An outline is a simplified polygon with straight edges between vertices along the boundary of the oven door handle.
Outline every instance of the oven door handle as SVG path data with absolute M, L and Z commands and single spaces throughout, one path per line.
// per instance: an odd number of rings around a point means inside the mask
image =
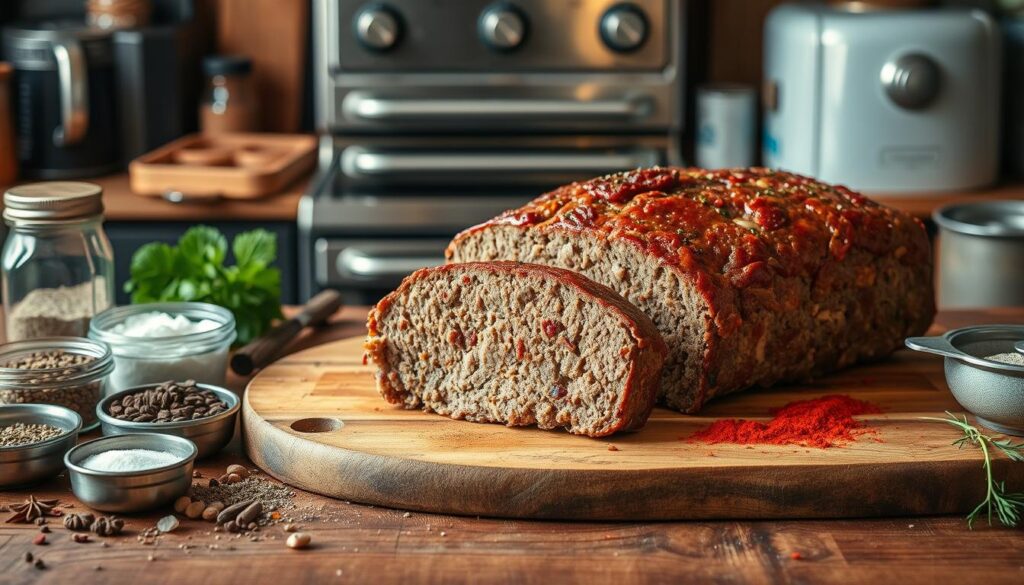
M 342 104 L 342 110 L 348 117 L 377 122 L 408 121 L 427 121 L 434 122 L 449 120 L 460 122 L 497 121 L 507 120 L 519 123 L 540 119 L 573 120 L 626 120 L 648 117 L 653 111 L 653 101 L 647 97 L 630 97 L 590 100 L 514 98 L 478 99 L 414 99 L 378 97 L 364 92 L 355 91 L 346 95 Z
M 418 256 L 413 249 L 408 255 L 384 256 L 376 255 L 356 247 L 348 247 L 341 251 L 336 258 L 337 269 L 339 273 L 365 278 L 402 277 L 421 268 L 443 264 L 445 258 L 433 254 Z
M 490 174 L 495 173 L 536 173 L 563 172 L 583 174 L 597 174 L 657 165 L 661 159 L 657 149 L 640 148 L 617 152 L 540 152 L 530 153 L 510 152 L 506 153 L 416 152 L 381 152 L 353 145 L 342 152 L 341 163 L 344 174 L 351 177 L 395 176 L 415 174 L 458 173 Z

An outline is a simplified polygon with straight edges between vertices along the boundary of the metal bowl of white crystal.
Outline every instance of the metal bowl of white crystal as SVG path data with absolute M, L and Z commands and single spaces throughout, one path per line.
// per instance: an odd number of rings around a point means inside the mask
M 976 416 L 979 423 L 1001 433 L 1024 436 L 1024 366 L 1016 355 L 1024 355 L 1024 325 L 983 325 L 952 330 L 940 336 L 907 338 L 906 345 L 911 349 L 943 356 L 946 381 L 952 394 L 962 407 Z M 1002 360 L 992 359 L 992 356 L 1003 356 Z
M 63 433 L 55 437 L 39 442 L 0 448 L 0 490 L 33 484 L 57 475 L 64 469 L 64 454 L 76 444 L 83 419 L 73 410 L 61 406 L 41 404 L 0 405 L 0 428 L 18 423 L 29 424 L 45 424 L 62 429 Z
M 187 493 L 191 485 L 194 464 L 198 451 L 194 442 L 181 437 L 155 433 L 137 433 L 103 437 L 81 444 L 67 452 L 63 460 L 68 469 L 73 494 L 87 506 L 99 511 L 115 513 L 130 513 L 153 509 L 162 506 Z M 175 462 L 157 467 L 127 471 L 101 471 L 83 466 L 83 462 L 94 455 L 112 450 L 128 450 L 141 449 L 169 453 L 177 458 Z
M 147 384 L 127 389 L 109 396 L 98 403 L 96 410 L 100 420 L 103 434 L 108 436 L 129 433 L 152 432 L 173 435 L 189 439 L 195 443 L 198 449 L 198 458 L 201 459 L 216 453 L 229 443 L 233 436 L 240 406 L 240 400 L 236 394 L 224 388 L 208 384 L 196 384 L 196 389 L 211 391 L 228 406 L 226 410 L 213 416 L 190 420 L 174 422 L 135 422 L 118 419 L 110 414 L 110 405 L 121 397 L 159 386 L 161 384 Z

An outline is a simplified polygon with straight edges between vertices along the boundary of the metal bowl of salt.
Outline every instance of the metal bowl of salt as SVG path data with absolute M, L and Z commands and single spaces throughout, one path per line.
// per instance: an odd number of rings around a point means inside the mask
M 152 509 L 168 503 L 188 492 L 192 481 L 193 465 L 198 453 L 196 445 L 187 438 L 155 433 L 137 433 L 102 437 L 81 444 L 67 452 L 64 458 L 74 495 L 90 508 L 106 512 L 129 513 Z M 113 451 L 118 463 L 115 469 L 100 468 L 91 464 L 91 457 Z M 151 465 L 146 460 L 137 463 L 132 460 L 142 456 L 137 450 L 145 451 L 147 456 L 160 455 L 161 462 Z
M 956 329 L 939 336 L 906 338 L 906 345 L 911 349 L 943 356 L 946 381 L 954 397 L 963 408 L 975 415 L 979 423 L 1000 433 L 1024 436 L 1024 325 L 985 325 Z

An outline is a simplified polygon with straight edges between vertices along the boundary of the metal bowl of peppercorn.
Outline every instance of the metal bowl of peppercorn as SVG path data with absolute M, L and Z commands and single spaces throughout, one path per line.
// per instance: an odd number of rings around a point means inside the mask
M 241 400 L 232 392 L 220 387 L 188 380 L 184 382 L 167 381 L 159 384 L 147 384 L 126 389 L 107 397 L 97 404 L 97 413 L 104 435 L 115 435 L 144 432 L 153 432 L 188 438 L 196 444 L 199 458 L 207 457 L 221 450 L 233 437 Z
M 0 405 L 0 490 L 32 484 L 57 475 L 64 469 L 64 454 L 75 445 L 82 425 L 82 418 L 72 410 L 61 406 L 41 404 Z

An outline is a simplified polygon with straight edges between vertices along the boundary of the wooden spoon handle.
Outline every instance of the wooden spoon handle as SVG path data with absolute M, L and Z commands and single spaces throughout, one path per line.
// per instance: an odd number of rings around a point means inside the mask
M 333 290 L 325 290 L 312 297 L 300 313 L 291 319 L 281 323 L 266 334 L 254 340 L 239 350 L 232 356 L 230 364 L 233 371 L 240 375 L 248 375 L 257 369 L 266 366 L 280 355 L 295 336 L 306 327 L 321 324 L 342 306 L 340 293 Z

